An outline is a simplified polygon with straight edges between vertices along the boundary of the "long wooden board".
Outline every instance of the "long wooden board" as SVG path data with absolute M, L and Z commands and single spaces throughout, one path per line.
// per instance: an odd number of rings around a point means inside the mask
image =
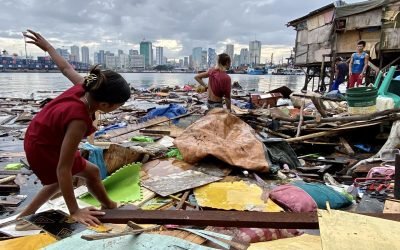
M 231 211 L 206 211 L 164 210 L 155 210 L 151 211 L 141 210 L 126 210 L 116 209 L 114 210 L 102 210 L 107 214 L 98 218 L 104 223 L 111 223 L 124 224 L 130 221 L 140 224 L 170 224 L 185 225 L 208 226 L 241 227 L 271 228 L 290 229 L 319 229 L 317 213 L 292 213 L 270 212 L 253 212 Z M 381 214 L 365 214 L 367 215 L 391 220 L 400 221 L 400 214 Z

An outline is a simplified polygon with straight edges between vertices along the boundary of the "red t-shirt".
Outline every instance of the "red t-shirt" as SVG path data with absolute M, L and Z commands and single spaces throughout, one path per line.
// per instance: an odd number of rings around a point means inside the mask
M 231 79 L 227 74 L 225 71 L 223 71 L 213 68 L 208 71 L 209 79 L 209 84 L 208 84 L 215 96 L 222 98 L 223 97 L 230 98 L 231 94 Z
M 85 93 L 82 85 L 79 84 L 72 87 L 50 102 L 37 114 L 31 122 L 26 132 L 24 140 L 24 147 L 29 165 L 42 182 L 45 185 L 53 183 L 57 181 L 56 172 L 62 144 L 67 128 L 71 121 L 76 120 L 81 120 L 85 122 L 87 126 L 85 137 L 91 134 L 96 130 L 86 106 L 80 99 Z M 71 173 L 75 174 L 83 170 L 86 165 L 84 160 L 77 151 Z

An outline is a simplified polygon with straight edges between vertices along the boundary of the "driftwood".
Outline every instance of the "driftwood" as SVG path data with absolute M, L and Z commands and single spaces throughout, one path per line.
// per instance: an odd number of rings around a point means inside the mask
M 311 97 L 311 99 L 315 107 L 321 115 L 321 116 L 325 118 L 328 117 L 324 109 L 324 107 L 322 103 L 321 104 L 321 99 L 318 97 L 315 96 Z

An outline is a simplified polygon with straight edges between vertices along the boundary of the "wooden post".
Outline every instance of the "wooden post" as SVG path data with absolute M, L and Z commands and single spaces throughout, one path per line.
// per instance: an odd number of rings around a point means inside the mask
M 396 199 L 400 199 L 400 155 L 398 154 L 397 153 L 395 160 L 395 170 L 394 183 L 394 198 Z

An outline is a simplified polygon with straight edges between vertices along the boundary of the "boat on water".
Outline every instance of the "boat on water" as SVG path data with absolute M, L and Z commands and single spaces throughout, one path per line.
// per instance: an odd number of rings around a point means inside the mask
M 304 71 L 300 69 L 292 68 L 277 68 L 276 70 L 271 73 L 274 75 L 304 75 Z
M 265 69 L 261 68 L 248 68 L 247 70 L 247 74 L 252 75 L 264 75 L 265 73 Z

